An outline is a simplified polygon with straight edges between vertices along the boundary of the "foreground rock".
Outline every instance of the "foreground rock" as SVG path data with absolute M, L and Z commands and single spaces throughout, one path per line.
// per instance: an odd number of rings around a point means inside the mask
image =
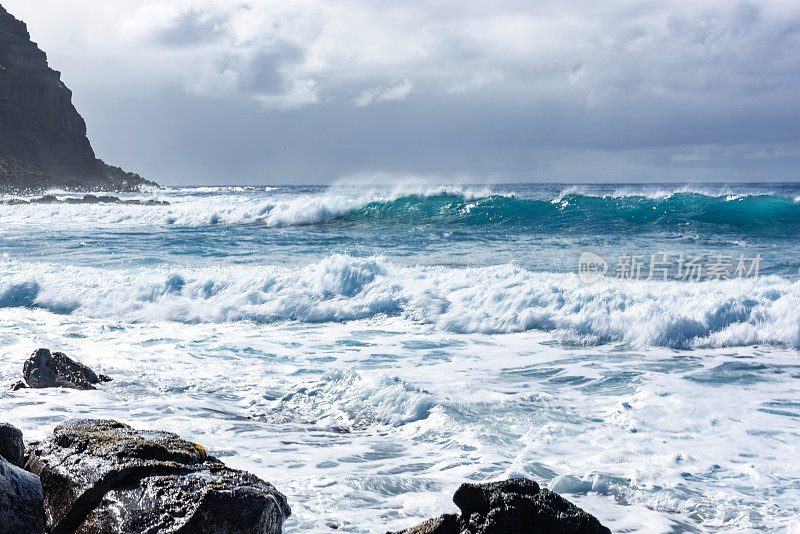
M 165 532 L 176 533 L 251 533 L 280 534 L 284 520 L 292 514 L 284 496 L 271 485 L 248 473 L 231 469 L 207 454 L 201 446 L 184 440 L 172 433 L 152 431 L 138 431 L 124 424 L 109 420 L 76 420 L 58 426 L 51 437 L 33 446 L 28 455 L 26 468 L 40 477 L 44 491 L 44 503 L 47 528 L 54 533 L 77 532 L 81 534 L 114 533 L 124 534 Z
M 104 375 L 96 373 L 88 367 L 71 359 L 61 352 L 53 352 L 43 347 L 34 352 L 30 358 L 23 364 L 23 372 L 24 382 L 18 382 L 13 389 L 20 389 L 20 387 L 40 388 L 61 387 L 85 390 L 96 389 L 94 385 L 111 379 Z
M 9 424 L 5 423 L 0 423 L 0 457 L 4 458 L 10 463 L 19 467 L 23 467 L 24 457 L 24 444 L 21 431 Z
M 484 484 L 462 484 L 452 499 L 461 511 L 461 515 L 446 514 L 396 534 L 607 534 L 611 531 L 600 524 L 598 520 L 553 492 L 540 488 L 536 482 L 525 479 L 514 479 Z
M 43 533 L 45 524 L 43 502 L 43 493 L 41 483 L 36 476 L 11 463 L 21 459 L 23 449 L 21 432 L 12 426 L 4 423 L 0 423 L 0 533 L 27 533 L 34 534 Z

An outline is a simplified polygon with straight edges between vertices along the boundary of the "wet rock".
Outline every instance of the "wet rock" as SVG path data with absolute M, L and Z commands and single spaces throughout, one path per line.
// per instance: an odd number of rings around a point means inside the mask
M 17 198 L 13 198 L 4 200 L 0 200 L 0 204 L 9 205 L 34 204 L 94 204 L 107 203 L 133 205 L 143 205 L 148 206 L 171 205 L 166 201 L 162 201 L 151 199 L 146 200 L 134 199 L 121 199 L 115 196 L 86 194 L 82 197 L 68 197 L 61 200 L 53 195 L 46 195 L 41 197 L 28 200 Z
M 123 200 L 116 196 L 104 195 L 97 196 L 95 195 L 88 194 L 80 198 L 67 198 L 60 202 L 71 204 L 86 204 L 109 203 L 121 204 L 142 205 L 171 205 L 166 201 L 159 201 L 151 199 L 144 201 L 137 199 L 131 199 Z
M 45 532 L 45 523 L 43 503 L 43 493 L 41 483 L 36 476 L 8 462 L 0 456 L 0 533 L 14 533 L 37 534 Z
M 24 457 L 24 445 L 22 432 L 18 429 L 11 425 L 6 423 L 0 423 L 0 457 L 4 458 L 9 462 L 19 467 L 23 467 Z
M 602 525 L 597 519 L 551 491 L 540 488 L 535 481 L 524 479 L 513 479 L 498 482 L 479 484 L 462 484 L 452 499 L 462 512 L 460 516 L 444 515 L 403 531 L 402 534 L 518 534 L 531 533 L 564 534 L 610 534 L 610 530 Z
M 98 375 L 88 367 L 71 359 L 61 352 L 51 353 L 49 349 L 40 348 L 34 352 L 30 358 L 23 365 L 23 375 L 26 385 L 33 388 L 62 387 L 87 390 L 96 389 L 94 385 L 111 379 L 103 375 Z M 15 385 L 14 389 L 20 389 Z
M 184 440 L 172 433 L 155 431 L 138 431 L 124 424 L 109 420 L 76 420 L 57 426 L 52 436 L 30 448 L 25 468 L 41 477 L 47 526 L 53 533 L 79 532 L 83 534 L 162 532 L 186 533 L 201 532 L 244 532 L 277 534 L 281 532 L 283 522 L 291 513 L 284 496 L 271 485 L 248 473 L 231 469 L 207 454 L 201 446 Z
M 45 195 L 41 197 L 42 198 L 32 200 L 31 203 L 57 203 L 58 201 L 57 197 L 53 195 Z
M 391 534 L 459 534 L 460 530 L 459 517 L 454 514 L 443 514 L 441 517 L 430 519 L 414 527 L 402 531 L 398 533 L 388 533 Z
M 15 382 L 11 383 L 10 388 L 13 391 L 17 391 L 21 389 L 26 389 L 30 387 L 22 380 L 20 380 Z
M 214 467 L 184 474 L 147 477 L 132 486 L 110 491 L 78 529 L 78 534 L 162 532 L 200 533 L 216 532 L 229 534 L 270 533 L 280 533 L 285 513 L 273 487 L 250 474 L 221 467 Z

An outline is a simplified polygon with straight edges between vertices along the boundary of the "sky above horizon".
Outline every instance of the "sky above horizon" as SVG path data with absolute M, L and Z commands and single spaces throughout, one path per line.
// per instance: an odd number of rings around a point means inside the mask
M 73 93 L 73 102 L 87 121 L 88 133 L 98 157 L 165 184 L 237 184 L 428 181 L 437 182 L 598 182 L 800 181 L 800 3 L 771 0 L 755 2 L 674 0 L 540 1 L 521 0 L 372 2 L 357 0 L 73 0 L 0 0 L 6 9 L 27 24 L 30 33 Z

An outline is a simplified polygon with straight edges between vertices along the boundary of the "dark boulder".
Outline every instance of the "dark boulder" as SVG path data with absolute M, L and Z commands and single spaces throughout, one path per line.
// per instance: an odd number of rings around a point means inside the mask
M 45 531 L 45 524 L 42 485 L 36 476 L 8 462 L 0 456 L 0 533 L 10 533 L 40 534 Z
M 110 380 L 107 376 L 97 374 L 87 366 L 73 360 L 60 352 L 51 353 L 48 349 L 40 348 L 34 352 L 30 358 L 25 361 L 23 368 L 23 377 L 28 387 L 35 388 L 62 387 L 86 390 L 96 389 L 94 384 Z
M 441 517 L 430 519 L 416 526 L 404 530 L 399 533 L 388 533 L 391 534 L 460 534 L 460 526 L 459 517 L 454 514 L 443 514 Z
M 108 492 L 99 504 L 78 529 L 78 534 L 92 534 L 102 532 L 142 533 L 146 532 L 247 534 L 254 533 L 280 533 L 283 520 L 288 510 L 270 485 L 251 474 L 222 467 L 213 467 L 183 474 L 144 477 L 136 484 Z
M 10 389 L 13 391 L 17 391 L 21 389 L 27 389 L 30 387 L 23 380 L 19 380 L 15 382 L 10 384 Z
M 145 205 L 149 206 L 166 205 L 171 205 L 166 201 L 160 201 L 152 199 L 143 200 L 139 199 L 120 199 L 119 197 L 107 195 L 96 195 L 88 194 L 81 197 L 68 197 L 61 200 L 53 195 L 46 195 L 39 198 L 35 198 L 28 200 L 19 198 L 15 198 L 0 200 L 0 204 L 7 205 L 34 204 L 92 204 L 107 203 L 133 205 Z
M 462 484 L 452 499 L 462 512 L 460 516 L 444 515 L 403 531 L 403 534 L 610 534 L 610 530 L 602 525 L 597 519 L 551 491 L 541 488 L 535 481 L 524 479 L 512 479 L 498 482 L 479 484 Z
M 4 458 L 9 462 L 19 467 L 23 467 L 24 457 L 24 444 L 22 434 L 20 430 L 9 424 L 5 423 L 0 423 L 0 457 Z
M 58 426 L 51 437 L 30 448 L 26 468 L 40 477 L 44 491 L 45 514 L 48 528 L 55 534 L 78 531 L 83 534 L 110 533 L 128 534 L 150 532 L 194 533 L 281 533 L 283 520 L 292 514 L 284 496 L 271 485 L 248 473 L 227 468 L 198 445 L 184 440 L 172 433 L 155 431 L 138 431 L 124 424 L 108 420 L 76 420 Z

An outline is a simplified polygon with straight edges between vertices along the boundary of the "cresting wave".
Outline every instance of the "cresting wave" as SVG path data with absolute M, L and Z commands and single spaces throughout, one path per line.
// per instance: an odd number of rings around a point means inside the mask
M 400 266 L 380 257 L 364 258 L 336 255 L 302 268 L 240 266 L 112 271 L 93 268 L 14 262 L 0 263 L 0 307 L 38 308 L 61 314 L 72 314 L 134 322 L 171 321 L 191 323 L 249 321 L 260 323 L 294 321 L 311 323 L 336 322 L 392 316 L 432 326 L 447 332 L 497 334 L 537 330 L 552 333 L 557 339 L 576 344 L 626 343 L 638 346 L 662 346 L 678 348 L 736 346 L 763 344 L 800 348 L 800 283 L 776 277 L 703 283 L 624 281 L 609 280 L 588 286 L 582 285 L 574 274 L 534 273 L 510 264 L 478 268 Z
M 78 222 L 95 225 L 145 225 L 175 227 L 198 227 L 220 225 L 257 225 L 273 227 L 322 224 L 339 219 L 358 209 L 372 204 L 389 205 L 401 199 L 412 198 L 423 201 L 431 197 L 452 196 L 466 201 L 491 195 L 487 189 L 476 190 L 442 187 L 433 188 L 415 187 L 399 187 L 392 190 L 348 191 L 332 190 L 314 194 L 306 194 L 289 198 L 254 196 L 253 192 L 269 193 L 277 188 L 208 187 L 172 190 L 163 196 L 172 204 L 160 210 L 136 209 L 122 210 L 115 204 L 67 205 L 56 204 L 32 205 L 21 204 L 0 207 L 0 222 L 7 226 L 48 221 L 48 225 L 64 222 L 68 224 Z M 65 192 L 55 192 L 64 198 Z
M 145 225 L 171 227 L 193 227 L 251 225 L 278 227 L 329 224 L 373 228 L 385 226 L 430 226 L 499 227 L 505 231 L 589 233 L 616 232 L 750 232 L 762 235 L 800 235 L 800 201 L 777 194 L 723 194 L 717 196 L 685 191 L 662 195 L 629 194 L 595 195 L 566 191 L 552 198 L 524 198 L 511 194 L 496 194 L 489 190 L 473 191 L 456 188 L 444 188 L 412 190 L 401 188 L 391 192 L 369 192 L 357 194 L 333 190 L 281 200 L 268 197 L 253 197 L 226 190 L 225 195 L 185 194 L 185 189 L 175 196 L 167 196 L 172 206 L 82 205 L 21 205 L 0 207 L 0 222 L 7 227 L 44 221 L 71 224 L 78 222 L 96 225 Z

